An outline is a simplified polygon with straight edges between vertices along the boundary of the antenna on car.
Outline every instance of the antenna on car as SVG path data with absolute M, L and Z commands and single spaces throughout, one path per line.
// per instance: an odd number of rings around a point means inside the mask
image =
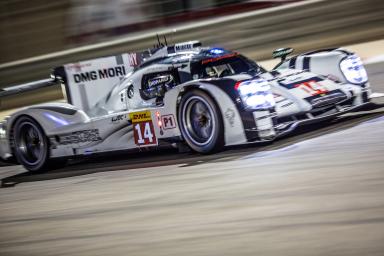
M 167 40 L 165 35 L 163 35 L 165 43 L 165 46 L 168 46 Z
M 157 44 L 158 48 L 159 48 L 163 46 L 164 46 L 164 44 L 160 42 L 160 39 L 158 34 L 156 34 L 157 39 L 158 43 L 158 46 Z

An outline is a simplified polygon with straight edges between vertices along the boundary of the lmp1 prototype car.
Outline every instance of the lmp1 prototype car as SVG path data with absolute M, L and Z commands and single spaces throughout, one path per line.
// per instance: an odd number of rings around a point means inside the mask
M 344 49 L 328 49 L 311 52 L 291 57 L 287 57 L 293 50 L 289 48 L 278 49 L 273 53 L 273 57 L 280 57 L 281 61 L 272 71 L 268 71 L 253 61 L 236 52 L 220 48 L 204 47 L 197 40 L 168 46 L 161 44 L 153 49 L 137 53 L 129 53 L 68 64 L 54 69 L 52 82 L 60 81 L 68 103 L 50 103 L 31 106 L 20 110 L 8 117 L 0 126 L 0 155 L 4 158 L 15 157 L 17 161 L 30 171 L 50 169 L 56 160 L 98 153 L 163 145 L 186 145 L 198 153 L 215 153 L 225 146 L 266 141 L 271 141 L 294 130 L 298 125 L 320 121 L 360 108 L 370 101 L 371 93 L 366 72 L 359 57 Z

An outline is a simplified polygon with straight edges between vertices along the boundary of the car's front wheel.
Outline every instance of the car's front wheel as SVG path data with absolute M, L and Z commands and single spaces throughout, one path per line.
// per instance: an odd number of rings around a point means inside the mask
M 195 151 L 202 153 L 212 153 L 220 150 L 224 145 L 224 129 L 222 117 L 220 110 L 212 98 L 206 93 L 200 90 L 192 90 L 183 95 L 179 106 L 178 115 L 179 125 L 181 133 L 186 143 Z
M 14 153 L 16 158 L 18 162 L 24 166 L 27 170 L 32 171 L 39 171 L 43 170 L 48 167 L 50 162 L 49 155 L 49 144 L 48 139 L 40 125 L 36 121 L 30 117 L 26 116 L 21 116 L 16 122 L 14 126 L 13 132 L 14 136 Z

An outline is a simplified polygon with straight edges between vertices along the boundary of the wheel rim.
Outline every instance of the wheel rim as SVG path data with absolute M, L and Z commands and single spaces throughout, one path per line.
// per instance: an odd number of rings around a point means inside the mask
M 34 124 L 30 122 L 25 122 L 20 125 L 19 130 L 19 135 L 16 141 L 16 145 L 21 157 L 23 161 L 29 165 L 34 165 L 38 163 L 43 160 L 44 156 L 44 152 L 45 148 L 43 135 L 38 127 Z
M 214 136 L 216 125 L 214 117 L 214 112 L 212 108 L 208 102 L 203 98 L 199 96 L 192 96 L 186 100 L 182 110 L 184 114 L 183 123 L 184 128 L 185 126 L 186 135 L 192 142 L 200 146 L 208 145 L 212 140 Z

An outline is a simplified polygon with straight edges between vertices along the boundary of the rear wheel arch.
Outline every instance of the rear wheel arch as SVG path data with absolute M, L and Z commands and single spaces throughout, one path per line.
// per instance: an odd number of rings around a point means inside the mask
M 56 164 L 56 159 L 52 159 L 51 156 L 50 145 L 51 147 L 50 141 L 47 135 L 45 129 L 41 125 L 35 118 L 31 116 L 26 114 L 22 114 L 14 119 L 10 125 L 10 135 L 9 137 L 11 150 L 14 158 L 28 170 L 31 171 L 42 171 L 55 168 Z M 20 129 L 20 126 L 28 124 L 33 128 L 34 126 L 40 135 L 39 137 L 42 141 L 43 148 L 41 149 L 42 159 L 37 159 L 35 164 L 28 164 L 28 160 L 25 159 L 27 154 L 24 152 L 25 155 L 20 151 L 18 149 L 20 142 L 21 135 L 15 133 L 19 132 L 21 133 L 24 131 L 16 131 L 16 129 Z M 61 163 L 65 163 L 62 160 Z
M 46 131 L 45 130 L 35 118 L 30 115 L 26 114 L 20 114 L 19 116 L 15 117 L 9 125 L 9 141 L 11 148 L 13 154 L 14 152 L 13 153 L 14 147 L 14 133 L 15 125 L 19 119 L 24 118 L 24 117 L 29 118 L 35 121 L 40 127 L 43 131 L 45 135 L 46 133 Z

